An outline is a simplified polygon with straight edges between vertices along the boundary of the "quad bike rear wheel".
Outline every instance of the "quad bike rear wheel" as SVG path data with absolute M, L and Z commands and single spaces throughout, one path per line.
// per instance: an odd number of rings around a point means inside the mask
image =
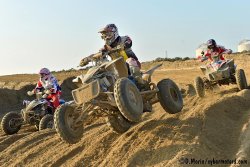
M 21 122 L 22 119 L 21 114 L 14 112 L 10 112 L 6 114 L 2 119 L 1 125 L 2 129 L 6 134 L 11 135 L 17 133 L 20 129 L 22 125 Z
M 236 75 L 236 82 L 238 86 L 239 90 L 247 89 L 247 87 L 248 87 L 246 78 L 245 73 L 243 69 L 238 69 L 240 70 L 236 70 L 235 77 Z
M 201 77 L 196 77 L 194 82 L 194 86 L 197 94 L 199 97 L 204 97 L 205 95 L 205 86 L 203 81 Z
M 172 80 L 168 79 L 164 79 L 159 82 L 158 82 L 157 86 L 159 90 L 157 93 L 157 96 L 161 105 L 167 113 L 173 114 L 177 113 L 181 111 L 183 107 L 183 102 L 182 95 L 177 85 Z
M 39 130 L 40 130 L 49 129 L 47 128 L 52 129 L 54 126 L 54 122 L 53 115 L 49 114 L 48 114 L 44 116 L 41 120 L 39 124 Z
M 66 142 L 70 144 L 74 144 L 78 142 L 82 138 L 83 134 L 83 125 L 80 125 L 76 126 L 75 123 L 76 123 L 75 120 L 77 119 L 74 114 L 76 106 L 75 104 L 68 104 L 66 103 L 62 105 L 55 111 L 54 122 L 55 128 L 61 139 Z
M 123 116 L 127 119 L 132 122 L 136 122 L 140 121 L 141 116 L 143 112 L 143 101 L 139 91 L 134 83 L 132 83 L 129 79 L 125 78 L 121 78 L 117 80 L 114 87 L 114 94 L 115 100 L 119 110 Z
M 133 124 L 127 120 L 122 114 L 119 113 L 115 115 L 108 115 L 108 118 L 107 116 L 106 121 L 109 127 L 115 132 L 119 134 L 126 132 L 131 126 Z

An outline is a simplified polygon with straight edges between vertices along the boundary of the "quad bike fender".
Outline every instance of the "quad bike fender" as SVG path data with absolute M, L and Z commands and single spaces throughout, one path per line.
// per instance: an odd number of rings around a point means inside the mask
M 154 66 L 150 69 L 144 72 L 142 76 L 143 80 L 145 80 L 149 82 L 151 82 L 151 77 L 155 70 L 163 65 L 162 63 Z
M 26 111 L 30 111 L 37 106 L 41 104 L 43 104 L 47 102 L 46 100 L 34 100 L 32 101 L 27 105 L 25 109 Z
M 101 90 L 100 89 L 100 84 L 98 79 L 96 80 L 95 80 L 87 84 L 85 84 L 81 87 L 72 91 L 72 95 L 75 103 L 79 105 L 87 102 L 97 97 L 98 96 L 99 96 Z
M 205 66 L 200 66 L 200 68 L 203 74 L 206 75 L 207 71 L 206 73 L 207 70 L 207 67 Z
M 227 63 L 230 68 L 234 68 L 235 64 L 234 63 L 234 59 L 231 59 L 227 61 Z

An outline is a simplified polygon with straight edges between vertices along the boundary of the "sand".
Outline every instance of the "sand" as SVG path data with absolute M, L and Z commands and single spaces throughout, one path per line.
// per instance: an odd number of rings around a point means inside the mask
M 0 129 L 0 166 L 71 166 L 163 166 L 194 166 L 194 164 L 185 164 L 186 159 L 200 164 L 202 160 L 223 159 L 228 159 L 247 160 L 249 165 L 241 165 L 250 167 L 250 90 L 238 91 L 237 86 L 233 85 L 219 87 L 215 92 L 207 93 L 204 98 L 198 98 L 192 86 L 194 78 L 202 75 L 199 67 L 200 63 L 193 60 L 183 62 L 164 62 L 163 67 L 156 72 L 153 79 L 156 82 L 164 78 L 168 78 L 172 79 L 182 88 L 184 95 L 184 107 L 181 113 L 173 115 L 166 113 L 158 103 L 153 106 L 153 112 L 143 114 L 142 121 L 136 124 L 124 134 L 119 135 L 110 130 L 106 124 L 104 118 L 92 119 L 85 127 L 84 135 L 80 142 L 73 145 L 69 145 L 60 140 L 54 129 L 50 130 L 36 131 L 34 127 L 26 125 L 16 134 L 12 135 L 5 135 Z M 19 110 L 22 106 L 22 100 L 29 98 L 25 93 L 34 87 L 37 76 L 25 74 L 26 75 L 13 75 L 0 77 L 0 118 L 7 112 L 13 110 Z M 72 77 L 78 74 L 77 72 L 71 73 L 62 73 L 55 74 L 59 79 L 62 85 L 64 93 L 63 97 L 67 100 L 71 100 L 70 91 L 76 87 L 71 83 Z M 234 58 L 239 68 L 243 68 L 248 78 L 248 83 L 250 83 L 250 69 L 248 66 L 250 59 L 250 55 L 234 55 L 229 57 Z M 156 63 L 147 63 L 144 68 L 151 66 Z M 236 165 L 226 164 L 225 166 L 238 166 Z M 211 166 L 208 163 L 201 166 Z

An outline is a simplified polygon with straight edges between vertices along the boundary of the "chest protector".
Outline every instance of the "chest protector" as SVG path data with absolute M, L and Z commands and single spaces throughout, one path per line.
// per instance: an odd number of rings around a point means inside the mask
M 110 54 L 110 56 L 112 59 L 113 60 L 117 58 L 121 57 L 125 58 L 124 59 L 125 62 L 128 58 L 128 56 L 126 52 L 130 51 L 131 49 L 132 48 L 128 48 L 121 50 L 117 52 Z M 123 45 L 124 47 L 125 42 L 127 37 L 124 36 L 123 35 L 117 44 L 118 45 Z

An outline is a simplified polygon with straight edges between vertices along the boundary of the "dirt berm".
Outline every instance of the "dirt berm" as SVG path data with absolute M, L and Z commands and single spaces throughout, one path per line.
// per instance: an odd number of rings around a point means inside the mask
M 35 131 L 33 127 L 26 126 L 17 134 L 10 136 L 5 135 L 0 130 L 0 166 L 108 166 L 194 166 L 194 164 L 186 164 L 186 159 L 195 163 L 201 163 L 207 160 L 238 160 L 245 160 L 249 163 L 241 166 L 250 166 L 250 90 L 238 91 L 235 85 L 225 86 L 213 93 L 208 93 L 203 99 L 196 97 L 191 85 L 195 76 L 202 75 L 196 64 L 194 68 L 181 70 L 173 65 L 170 67 L 166 66 L 157 72 L 153 79 L 157 81 L 163 78 L 171 78 L 187 91 L 187 93 L 184 99 L 185 105 L 182 112 L 175 115 L 166 114 L 159 104 L 155 105 L 152 113 L 147 113 L 143 115 L 143 120 L 134 126 L 128 131 L 122 135 L 118 135 L 112 132 L 105 123 L 104 118 L 92 119 L 92 124 L 88 123 L 85 129 L 84 136 L 80 142 L 74 145 L 69 145 L 61 141 L 54 130 Z M 21 94 L 26 92 L 30 87 L 26 85 L 20 89 L 10 88 L 0 89 L 2 105 L 6 103 L 13 105 L 19 102 L 24 98 Z M 70 90 L 74 87 L 70 83 L 71 78 L 66 80 L 61 79 L 61 83 L 65 83 L 65 97 L 70 95 Z M 244 61 L 249 60 L 248 56 L 242 60 L 238 59 L 240 69 L 244 66 Z M 245 69 L 247 76 L 250 77 L 249 69 Z M 229 164 L 223 165 L 218 163 L 216 166 L 232 166 Z M 191 62 L 180 62 L 179 64 L 192 63 Z M 200 166 L 212 166 L 208 164 Z M 235 60 L 239 57 L 235 55 Z M 67 75 L 65 78 L 72 77 Z M 6 110 L 11 108 L 5 107 Z M 2 113 L 6 111 L 1 110 Z

